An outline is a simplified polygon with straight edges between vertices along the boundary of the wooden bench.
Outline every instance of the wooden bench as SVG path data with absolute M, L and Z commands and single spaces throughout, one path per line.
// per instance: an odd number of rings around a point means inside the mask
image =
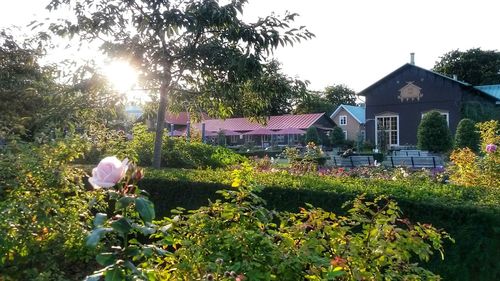
M 351 156 L 344 157 L 340 156 L 332 156 L 332 160 L 331 161 L 333 165 L 333 166 L 340 167 L 354 167 L 365 166 L 369 166 L 373 165 L 374 161 L 374 160 L 373 156 L 359 156 L 353 155 Z
M 435 168 L 438 166 L 443 166 L 443 161 L 441 157 L 437 156 L 388 156 L 386 161 L 384 161 L 384 164 L 391 167 L 402 166 L 416 168 Z
M 398 151 L 393 151 L 392 156 L 428 156 L 428 152 L 427 151 L 415 150 L 400 150 Z

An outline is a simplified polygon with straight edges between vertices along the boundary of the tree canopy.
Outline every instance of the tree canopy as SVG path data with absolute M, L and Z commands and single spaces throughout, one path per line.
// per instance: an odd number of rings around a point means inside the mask
M 1 30 L 0 35 L 0 101 L 0 137 L 15 135 L 27 140 L 31 140 L 42 135 L 52 137 L 58 131 L 70 131 L 80 128 L 92 122 L 103 123 L 108 123 L 116 119 L 120 104 L 120 97 L 114 94 L 108 86 L 104 77 L 96 73 L 92 67 L 88 66 L 80 68 L 71 77 L 60 77 L 61 70 L 53 65 L 42 65 L 38 62 L 45 52 L 43 45 L 42 38 L 34 37 L 18 42 L 7 30 Z
M 101 40 L 101 50 L 108 55 L 127 59 L 141 72 L 144 84 L 151 88 L 158 88 L 160 95 L 153 166 L 159 167 L 165 112 L 168 101 L 189 100 L 189 109 L 202 108 L 210 114 L 224 117 L 231 116 L 235 109 L 243 110 L 242 116 L 263 116 L 268 108 L 268 92 L 258 91 L 251 82 L 260 79 L 264 73 L 262 65 L 269 54 L 279 46 L 289 45 L 314 36 L 304 27 L 295 28 L 291 26 L 297 14 L 288 13 L 282 17 L 268 16 L 251 23 L 244 22 L 241 18 L 246 0 L 235 0 L 223 5 L 220 0 L 178 0 L 168 1 L 132 0 L 128 1 L 114 0 L 81 1 L 65 0 L 52 0 L 48 7 L 51 10 L 70 5 L 76 17 L 75 21 L 64 20 L 51 25 L 51 30 L 60 35 L 78 35 L 85 40 Z M 241 106 L 244 100 L 246 106 Z
M 443 55 L 436 63 L 432 70 L 451 77 L 451 76 L 456 75 L 459 80 L 464 81 L 473 85 L 477 85 L 500 84 L 500 52 L 493 50 L 482 50 L 479 48 L 474 48 L 466 51 L 453 50 Z
M 342 84 L 338 84 L 340 85 L 327 86 L 324 91 L 325 98 L 329 101 L 332 106 L 333 110 L 342 104 L 349 105 L 355 105 L 356 99 L 356 95 L 355 91 Z
M 315 113 L 325 112 L 328 115 L 332 114 L 337 107 L 342 104 L 351 105 L 355 105 L 356 97 L 355 91 L 342 84 L 336 85 L 335 84 L 332 86 L 328 86 L 322 91 L 310 91 L 305 95 L 301 96 L 301 100 L 298 101 L 295 107 L 294 113 L 298 114 Z

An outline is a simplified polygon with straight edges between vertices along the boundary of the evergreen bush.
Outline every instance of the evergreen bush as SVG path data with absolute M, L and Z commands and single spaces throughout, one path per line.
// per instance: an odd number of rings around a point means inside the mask
M 473 152 L 478 152 L 480 137 L 475 125 L 475 122 L 470 119 L 466 118 L 461 120 L 458 124 L 455 136 L 455 148 L 464 148 L 469 147 Z
M 452 137 L 446 121 L 443 117 L 440 112 L 436 111 L 432 111 L 425 114 L 422 119 L 417 131 L 417 146 L 419 149 L 426 150 L 433 152 L 438 152 L 442 153 L 451 150 L 453 145 L 452 141 Z
M 317 130 L 316 127 L 311 127 L 306 130 L 305 140 L 306 144 L 310 142 L 312 142 L 317 145 L 321 144 L 320 141 L 319 135 Z
M 345 135 L 343 131 L 340 127 L 334 127 L 334 128 L 331 133 L 330 136 L 331 143 L 333 147 L 341 147 L 345 142 Z

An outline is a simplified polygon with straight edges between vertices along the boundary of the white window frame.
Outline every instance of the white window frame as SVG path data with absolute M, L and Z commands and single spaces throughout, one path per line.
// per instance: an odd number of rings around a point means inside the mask
M 342 131 L 344 132 L 345 140 L 349 139 L 348 138 L 348 134 L 347 130 Z
M 340 115 L 339 118 L 339 125 L 345 126 L 346 124 L 347 126 L 347 116 L 345 115 Z
M 447 124 L 449 128 L 449 112 L 444 110 L 431 110 L 431 111 L 427 111 L 422 113 L 421 116 L 421 120 L 423 119 L 424 115 L 432 111 L 437 111 L 438 112 L 443 116 L 446 118 Z
M 397 143 L 395 144 L 391 144 L 391 139 L 390 132 L 395 130 L 389 130 L 389 145 L 392 146 L 399 146 L 400 140 L 400 133 L 399 135 L 400 128 L 399 119 L 399 115 L 395 114 L 390 114 L 392 115 L 379 115 L 375 116 L 375 144 L 378 148 L 378 130 L 379 132 L 378 125 L 378 119 L 381 118 L 396 118 L 396 125 L 397 127 L 395 131 L 396 131 L 397 135 Z

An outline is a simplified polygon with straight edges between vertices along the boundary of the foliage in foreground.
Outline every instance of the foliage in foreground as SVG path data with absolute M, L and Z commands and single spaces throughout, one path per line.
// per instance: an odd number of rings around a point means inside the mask
M 91 218 L 88 206 L 91 194 L 83 189 L 83 172 L 68 166 L 69 162 L 80 156 L 85 147 L 80 140 L 72 139 L 42 145 L 26 144 L 14 141 L 0 151 L 0 270 L 3 280 L 59 280 L 80 279 L 92 265 L 92 251 L 84 247 L 84 241 L 87 225 Z
M 225 200 L 218 200 L 204 207 L 186 214 L 180 211 L 178 216 L 152 224 L 154 210 L 152 205 L 133 184 L 135 171 L 130 171 L 124 181 L 105 191 L 110 201 L 109 214 L 98 214 L 94 221 L 95 228 L 87 240 L 87 244 L 95 247 L 101 240 L 106 241 L 107 251 L 98 255 L 97 260 L 103 267 L 87 280 L 98 280 L 102 275 L 108 280 L 124 280 L 129 276 L 142 280 L 245 280 L 334 280 L 387 279 L 440 280 L 438 276 L 418 265 L 417 260 L 427 261 L 435 250 L 443 254 L 442 239 L 450 239 L 449 235 L 427 224 L 412 224 L 406 219 L 402 219 L 400 210 L 396 203 L 385 198 L 377 198 L 372 202 L 366 202 L 361 196 L 354 200 L 348 216 L 338 216 L 333 213 L 309 206 L 298 214 L 288 213 L 277 213 L 266 208 L 264 202 L 255 192 L 261 190 L 255 184 L 252 167 L 244 163 L 241 168 L 232 172 L 232 189 L 219 191 Z M 151 233 L 153 240 L 144 244 L 140 242 L 142 236 Z

